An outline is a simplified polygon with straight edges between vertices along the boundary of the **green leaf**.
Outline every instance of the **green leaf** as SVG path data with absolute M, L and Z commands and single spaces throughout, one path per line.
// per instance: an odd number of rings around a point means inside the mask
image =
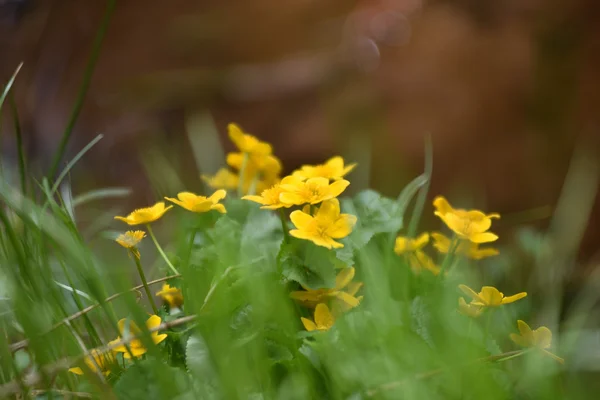
M 430 331 L 431 317 L 431 313 L 427 305 L 421 296 L 418 296 L 412 301 L 410 310 L 411 320 L 411 329 L 430 346 L 435 347 Z
M 323 247 L 317 246 L 310 242 L 302 240 L 292 240 L 291 243 L 282 243 L 278 257 L 278 261 L 283 275 L 286 279 L 297 282 L 306 287 L 313 289 L 328 287 L 333 287 L 335 282 L 335 265 L 333 261 L 335 258 L 335 253 Z
M 140 399 L 149 400 L 161 400 L 182 395 L 190 391 L 191 385 L 185 372 L 179 369 L 171 367 L 157 360 L 151 359 L 147 359 L 131 366 L 126 370 L 115 385 L 114 390 L 119 399 L 129 399 L 136 400 Z

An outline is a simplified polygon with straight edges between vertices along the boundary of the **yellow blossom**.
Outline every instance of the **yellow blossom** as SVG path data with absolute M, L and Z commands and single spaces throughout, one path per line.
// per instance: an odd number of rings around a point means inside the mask
M 552 338 L 552 332 L 547 327 L 543 326 L 533 330 L 523 320 L 518 320 L 517 323 L 520 334 L 519 335 L 512 333 L 510 335 L 510 339 L 517 344 L 523 347 L 531 348 L 535 348 L 548 355 L 560 363 L 564 363 L 564 359 L 554 354 L 547 350 L 551 346 Z
M 202 175 L 202 179 L 207 183 L 207 185 L 214 189 L 224 189 L 228 190 L 237 189 L 239 181 L 239 176 L 225 168 L 221 168 L 215 175 L 211 176 Z
M 399 255 L 409 252 L 414 252 L 420 250 L 428 244 L 429 240 L 429 233 L 423 233 L 418 237 L 414 239 L 400 236 L 396 238 L 394 251 Z
M 85 357 L 84 361 L 88 368 L 93 372 L 97 372 L 99 366 L 101 372 L 106 376 L 110 374 L 110 366 L 115 363 L 114 355 L 110 352 L 100 352 L 94 349 L 90 351 L 90 355 Z M 78 375 L 83 375 L 83 370 L 79 367 L 72 367 L 68 371 Z
M 244 161 L 245 153 L 229 153 L 227 156 L 227 164 L 241 172 L 243 165 L 245 170 L 245 175 L 251 179 L 255 177 L 258 173 L 260 177 L 272 177 L 279 176 L 283 168 L 280 160 L 276 157 L 272 155 L 257 155 L 249 156 L 246 160 L 246 165 L 244 165 Z
M 215 210 L 221 213 L 225 213 L 226 211 L 224 205 L 219 203 L 219 201 L 226 197 L 226 190 L 221 189 L 214 192 L 210 197 L 200 196 L 190 192 L 181 192 L 177 195 L 178 199 L 165 197 L 165 199 L 182 207 L 190 211 L 198 213 L 206 212 L 211 210 Z
M 330 329 L 334 324 L 335 320 L 333 315 L 326 304 L 321 303 L 316 306 L 314 314 L 314 322 L 306 318 L 302 317 L 301 320 L 303 324 L 307 331 L 326 331 Z
M 129 225 L 147 224 L 155 221 L 162 217 L 172 206 L 165 207 L 165 202 L 158 202 L 153 206 L 145 208 L 135 210 L 126 217 L 116 216 L 114 218 L 121 221 L 125 222 Z
M 317 165 L 305 165 L 291 174 L 298 179 L 305 180 L 312 178 L 320 177 L 332 180 L 339 180 L 341 179 L 355 168 L 356 164 L 349 164 L 345 165 L 344 159 L 338 155 L 330 159 L 323 164 Z
M 442 220 L 460 239 L 467 239 L 474 243 L 483 243 L 492 242 L 498 239 L 498 236 L 488 231 L 491 226 L 491 219 L 496 218 L 500 218 L 500 215 L 496 213 L 486 215 L 482 212 L 477 210 L 454 209 L 443 196 L 439 196 L 435 198 L 433 203 L 436 209 L 434 214 L 442 219 Z
M 169 306 L 171 308 L 180 307 L 183 303 L 183 296 L 181 290 L 175 287 L 171 287 L 168 283 L 164 283 L 161 290 L 155 294 L 161 297 Z
M 340 214 L 340 208 L 339 201 L 335 198 L 323 202 L 314 217 L 300 210 L 293 211 L 290 216 L 291 220 L 297 229 L 290 230 L 290 234 L 295 237 L 301 239 L 309 240 L 317 245 L 329 248 L 340 248 L 344 245 L 333 239 L 340 239 L 349 235 L 357 220 L 356 216 L 348 214 Z
M 482 306 L 476 305 L 472 303 L 467 303 L 463 297 L 460 297 L 458 301 L 458 310 L 460 314 L 474 318 L 479 317 L 482 313 L 484 309 Z
M 134 357 L 136 358 L 146 353 L 147 351 L 142 342 L 139 338 L 141 334 L 140 330 L 133 321 L 129 321 L 129 328 L 128 332 L 125 331 L 126 319 L 121 319 L 118 323 L 120 334 L 121 336 L 109 343 L 109 345 L 113 345 L 121 341 L 121 337 L 125 337 L 127 335 L 132 335 L 137 338 L 131 340 L 128 345 L 131 351 L 131 354 L 125 345 L 119 345 L 112 350 L 115 352 L 119 352 L 124 353 L 123 357 L 127 359 Z M 147 329 L 151 329 L 160 326 L 161 322 L 161 318 L 156 315 L 151 315 L 146 322 Z M 167 334 L 159 334 L 155 331 L 151 333 L 151 338 L 155 345 L 166 339 Z
M 238 148 L 241 152 L 253 155 L 269 155 L 272 151 L 271 145 L 265 142 L 263 142 L 254 136 L 244 132 L 242 130 L 238 125 L 232 123 L 228 125 L 229 136 L 232 141 Z
M 145 237 L 146 233 L 140 230 L 134 231 L 128 231 L 123 234 L 121 234 L 114 240 L 119 244 L 125 248 L 129 250 L 139 259 L 140 255 L 139 251 L 136 246 L 138 245 L 141 240 Z
M 330 184 L 329 180 L 325 178 L 311 178 L 305 181 L 303 181 L 291 176 L 279 185 L 285 191 L 279 196 L 282 203 L 291 205 L 316 204 L 339 196 L 346 188 L 350 183 L 345 180 L 339 180 Z
M 277 209 L 283 207 L 291 207 L 291 205 L 282 203 L 280 200 L 280 195 L 284 192 L 280 184 L 276 184 L 271 187 L 262 191 L 260 196 L 256 195 L 251 195 L 243 196 L 242 199 L 252 201 L 261 204 L 261 209 Z M 286 178 L 285 179 L 281 182 L 284 182 Z
M 314 308 L 317 304 L 326 302 L 330 299 L 337 299 L 346 304 L 351 308 L 356 307 L 359 303 L 359 299 L 354 297 L 363 283 L 357 282 L 352 282 L 355 275 L 355 268 L 351 267 L 342 269 L 337 275 L 334 288 L 324 288 L 313 290 L 303 286 L 304 291 L 294 291 L 290 293 L 290 297 L 298 301 L 303 305 L 310 308 Z M 344 291 L 345 287 L 348 291 Z
M 474 290 L 463 284 L 459 285 L 459 287 L 463 292 L 472 299 L 471 304 L 484 307 L 496 307 L 514 302 L 527 296 L 527 292 L 523 292 L 510 296 L 504 296 L 504 294 L 494 287 L 488 286 L 483 286 L 480 292 L 476 293 Z
M 398 255 L 406 255 L 409 264 L 414 273 L 416 274 L 420 273 L 422 269 L 427 269 L 435 275 L 439 274 L 440 268 L 436 266 L 432 259 L 420 249 L 426 246 L 429 241 L 429 234 L 424 233 L 414 239 L 400 236 L 396 238 L 394 250 Z
M 499 251 L 495 248 L 487 247 L 489 248 L 480 248 L 478 243 L 474 243 L 470 241 L 458 239 L 459 242 L 455 249 L 455 253 L 459 254 L 472 259 L 478 260 L 489 257 L 494 256 L 499 254 Z M 433 246 L 441 253 L 445 254 L 449 252 L 452 244 L 451 239 L 440 233 L 432 232 L 431 236 L 434 240 Z

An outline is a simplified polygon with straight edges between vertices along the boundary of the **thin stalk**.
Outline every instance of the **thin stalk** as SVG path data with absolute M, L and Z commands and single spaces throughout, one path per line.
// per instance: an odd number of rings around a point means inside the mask
M 427 134 L 425 140 L 425 159 L 424 174 L 426 178 L 426 182 L 420 189 L 416 201 L 413 213 L 410 222 L 408 230 L 408 235 L 410 238 L 414 238 L 419 224 L 430 186 L 433 169 L 433 150 L 431 134 Z
M 248 153 L 244 153 L 244 154 L 240 170 L 239 171 L 238 193 L 238 196 L 241 197 L 243 196 L 244 180 L 245 172 L 249 158 Z
M 287 228 L 286 219 L 283 209 L 279 209 L 279 215 L 281 223 L 283 233 L 284 237 L 284 242 L 286 243 L 290 243 L 290 236 Z
M 100 52 L 101 46 L 108 28 L 111 17 L 116 5 L 117 0 L 108 0 L 106 10 L 95 38 L 87 65 L 84 74 L 82 83 L 79 90 L 73 110 L 58 147 L 54 155 L 54 159 L 47 175 L 48 179 L 53 179 L 58 169 L 61 160 L 63 156 L 84 102 Z
M 442 263 L 438 277 L 442 278 L 445 272 L 447 272 L 450 268 L 454 260 L 455 253 L 458 247 L 460 242 L 458 238 L 454 237 L 453 238 L 447 254 Z
M 154 298 L 151 293 L 142 267 L 139 259 L 134 251 L 130 251 L 130 253 L 135 262 L 138 272 L 142 281 L 143 286 L 147 296 L 150 302 L 155 315 L 158 315 L 158 309 L 155 303 Z
M 20 179 L 21 187 L 21 192 L 25 195 L 27 194 L 26 175 L 26 165 L 25 158 L 20 121 L 14 95 L 11 95 L 10 99 L 11 103 L 11 107 L 13 116 L 13 122 L 15 130 L 16 140 L 18 155 L 18 162 Z
M 147 229 L 154 244 L 162 258 L 163 258 L 173 273 L 179 275 L 179 273 L 169 260 L 157 240 L 150 225 L 151 224 L 146 224 Z

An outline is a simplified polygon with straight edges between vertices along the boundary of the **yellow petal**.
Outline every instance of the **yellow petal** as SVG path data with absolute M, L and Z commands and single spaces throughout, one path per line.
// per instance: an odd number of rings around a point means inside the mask
M 337 220 L 340 215 L 340 207 L 338 199 L 334 198 L 323 202 L 316 214 L 316 218 L 322 219 L 333 220 Z
M 438 196 L 434 199 L 433 204 L 437 211 L 438 212 L 443 215 L 453 211 L 452 207 L 448 202 L 445 197 L 441 196 Z
M 282 203 L 290 205 L 299 205 L 303 204 L 307 202 L 307 199 L 303 196 L 297 193 L 289 192 L 284 192 L 280 194 L 279 198 Z
M 345 268 L 343 269 L 337 274 L 335 283 L 335 287 L 338 291 L 339 290 L 343 289 L 345 287 L 351 282 L 355 275 L 355 268 L 351 267 L 349 268 Z
M 336 197 L 338 196 L 349 186 L 350 182 L 346 180 L 341 179 L 341 180 L 336 181 L 329 185 L 329 191 L 331 196 Z
M 359 305 L 359 300 L 353 296 L 345 292 L 341 291 L 337 292 L 335 296 L 346 304 L 351 307 L 355 307 Z
M 511 296 L 504 297 L 502 300 L 502 304 L 508 304 L 514 302 L 527 296 L 527 294 L 526 292 L 522 292 Z
M 363 284 L 362 282 L 350 282 L 346 288 L 346 292 L 352 296 L 355 296 L 358 291 L 359 291 Z
M 427 245 L 430 239 L 430 237 L 428 233 L 423 233 L 415 239 L 413 245 L 415 249 L 420 249 Z
M 160 326 L 161 322 L 161 318 L 160 317 L 156 315 L 151 315 L 146 322 L 146 325 L 147 329 L 151 329 Z
M 498 306 L 503 304 L 503 295 L 497 288 L 489 286 L 483 286 L 479 295 L 479 296 L 483 301 L 486 305 L 493 306 Z
M 353 215 L 347 214 L 341 214 L 334 224 L 330 226 L 327 230 L 327 234 L 333 238 L 338 239 L 343 238 L 347 236 L 351 233 L 353 228 L 357 221 L 357 217 Z
M 531 335 L 532 333 L 532 331 L 528 324 L 521 320 L 518 320 L 517 323 L 519 331 L 522 336 Z
M 83 373 L 82 369 L 78 367 L 76 367 L 68 369 L 68 371 L 78 375 L 83 375 Z
M 542 326 L 532 332 L 534 340 L 536 346 L 542 349 L 546 349 L 550 347 L 552 342 L 552 334 L 550 330 L 546 326 Z
M 474 300 L 483 301 L 481 302 L 485 301 L 473 290 L 469 287 L 463 284 L 461 284 L 458 286 L 461 291 Z
M 226 212 L 226 209 L 224 205 L 222 204 L 215 204 L 211 206 L 210 209 L 213 210 L 217 211 L 223 214 L 227 213 Z
M 314 322 L 306 318 L 302 317 L 301 316 L 301 320 L 306 330 L 310 332 L 310 331 L 314 331 L 317 330 L 317 327 Z
M 295 227 L 301 230 L 307 230 L 312 229 L 314 222 L 314 218 L 311 216 L 301 211 L 297 210 L 290 213 L 290 218 Z
M 324 329 L 322 328 L 329 329 L 334 323 L 334 318 L 326 304 L 321 303 L 316 306 L 314 317 L 315 323 L 319 329 Z
M 514 333 L 511 333 L 509 336 L 512 341 L 518 345 L 522 347 L 529 347 L 530 345 L 523 337 Z
M 227 194 L 227 193 L 225 190 L 221 189 L 216 191 L 208 198 L 214 203 L 215 203 L 225 198 Z
M 483 232 L 485 233 L 480 233 L 471 235 L 468 237 L 472 242 L 481 244 L 482 243 L 495 242 L 498 238 L 498 236 L 490 232 Z

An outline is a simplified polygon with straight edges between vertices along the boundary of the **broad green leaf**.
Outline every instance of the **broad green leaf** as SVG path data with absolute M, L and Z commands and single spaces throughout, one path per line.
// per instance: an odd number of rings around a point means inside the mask
M 190 381 L 184 370 L 171 367 L 159 361 L 152 359 L 148 359 L 132 365 L 125 371 L 114 386 L 115 393 L 119 399 L 143 400 L 160 400 L 169 399 L 187 393 L 191 388 Z

